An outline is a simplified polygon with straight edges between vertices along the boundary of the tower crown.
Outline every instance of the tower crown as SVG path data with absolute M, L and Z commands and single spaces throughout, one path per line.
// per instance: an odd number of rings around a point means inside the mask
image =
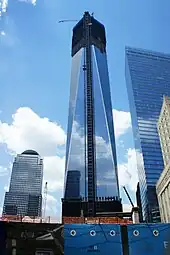
M 85 26 L 88 25 L 90 26 L 90 40 L 92 45 L 94 45 L 100 49 L 100 50 L 105 52 L 106 48 L 106 38 L 104 25 L 102 24 L 98 21 L 92 16 L 87 12 L 85 12 L 83 18 L 77 23 L 73 29 L 72 44 L 72 56 L 76 54 L 82 47 L 85 47 L 86 43 L 85 30 Z

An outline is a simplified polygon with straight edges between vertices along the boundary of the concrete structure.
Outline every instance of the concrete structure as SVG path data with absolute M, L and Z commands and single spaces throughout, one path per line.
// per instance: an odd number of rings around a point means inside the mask
M 166 96 L 164 96 L 163 103 L 160 115 L 158 122 L 158 131 L 160 139 L 162 151 L 164 163 L 165 167 L 169 162 L 170 156 L 170 136 L 170 98 Z
M 166 96 L 164 96 L 163 104 L 162 107 L 158 123 L 158 129 L 163 156 L 164 162 L 165 167 L 157 183 L 156 188 L 158 199 L 160 209 L 160 213 L 162 222 L 170 222 L 170 99 Z

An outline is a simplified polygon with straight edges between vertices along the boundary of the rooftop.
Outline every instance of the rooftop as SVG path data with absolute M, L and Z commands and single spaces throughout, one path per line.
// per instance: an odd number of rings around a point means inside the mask
M 28 155 L 39 155 L 36 151 L 32 150 L 26 150 L 21 154 Z

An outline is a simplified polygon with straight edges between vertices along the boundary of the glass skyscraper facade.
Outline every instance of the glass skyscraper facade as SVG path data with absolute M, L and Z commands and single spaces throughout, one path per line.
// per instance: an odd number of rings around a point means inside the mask
M 119 198 L 118 176 L 117 169 L 116 153 L 111 99 L 109 79 L 107 63 L 105 30 L 104 26 L 87 13 L 84 16 L 73 29 L 72 48 L 72 64 L 68 123 L 66 153 L 65 172 L 64 199 L 87 199 L 90 195 L 95 193 L 95 199 L 110 197 Z
M 137 163 L 139 179 L 142 208 L 144 220 L 148 221 L 152 221 L 152 214 L 158 207 L 158 203 L 156 195 L 156 184 L 164 167 L 161 148 L 157 128 L 157 123 L 161 109 L 164 95 L 170 95 L 170 55 L 161 53 L 127 47 L 125 56 L 126 60 L 125 68 L 126 72 L 126 79 L 132 122 L 136 153 L 137 157 Z
M 9 215 L 34 216 L 41 216 L 42 200 L 42 192 L 43 170 L 43 161 L 37 152 L 31 150 L 27 150 L 17 156 L 14 161 L 12 171 L 10 184 L 9 191 L 5 195 L 4 205 L 3 210 L 3 214 Z

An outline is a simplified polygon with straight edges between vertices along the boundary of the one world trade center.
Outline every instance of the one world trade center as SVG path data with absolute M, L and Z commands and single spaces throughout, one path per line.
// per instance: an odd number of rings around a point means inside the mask
M 62 212 L 63 216 L 79 216 L 82 212 L 86 216 L 94 216 L 98 213 L 103 212 L 122 212 L 122 207 L 119 192 L 118 176 L 116 154 L 112 109 L 109 80 L 106 51 L 106 42 L 105 29 L 103 25 L 87 12 L 85 12 L 83 17 L 76 25 L 73 29 L 72 44 L 72 64 L 69 109 L 67 137 L 65 170 L 64 193 L 62 208 Z

